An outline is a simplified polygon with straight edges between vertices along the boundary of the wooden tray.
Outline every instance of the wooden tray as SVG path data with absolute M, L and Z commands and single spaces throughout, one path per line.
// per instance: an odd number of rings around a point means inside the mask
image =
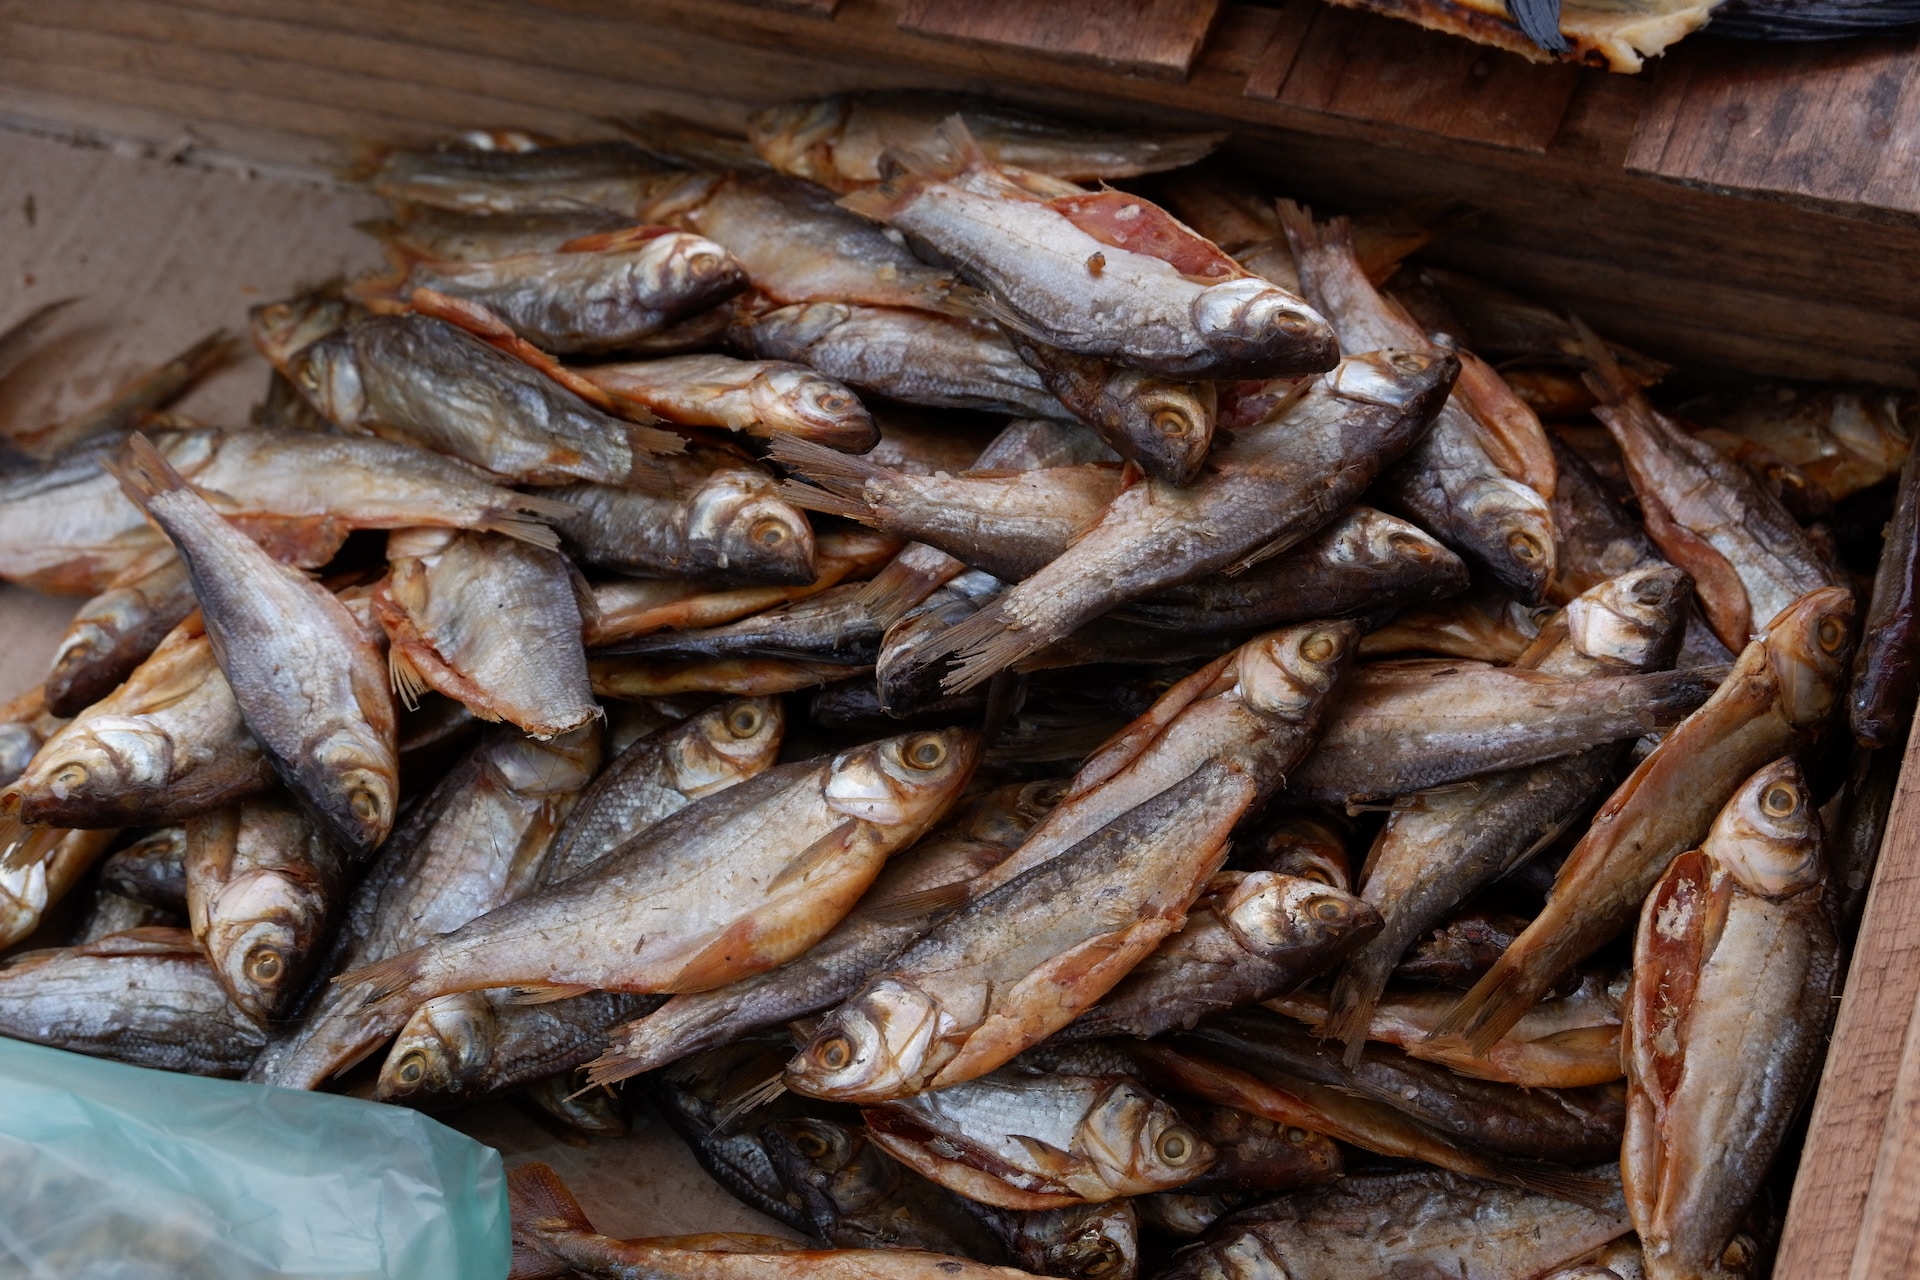
M 1436 245 L 1437 258 L 1574 306 L 1599 326 L 1660 354 L 1732 369 L 1914 385 L 1920 331 L 1920 64 L 1912 38 L 1785 51 L 1690 40 L 1640 79 L 1539 65 L 1395 23 L 1311 3 L 1143 5 L 1165 19 L 1128 46 L 1071 46 L 1072 23 L 963 24 L 966 9 L 1031 13 L 1033 6 L 849 0 L 767 6 L 700 0 L 556 0 L 543 6 L 478 0 L 68 0 L 57 6 L 0 1 L 0 120 L 69 137 L 109 138 L 120 153 L 82 151 L 0 128 L 0 277 L 10 281 L 8 315 L 59 295 L 87 297 L 58 354 L 9 381 L 0 412 L 41 420 L 79 407 L 218 324 L 239 327 L 249 303 L 375 260 L 349 224 L 372 211 L 364 197 L 320 181 L 357 138 L 417 138 L 472 123 L 519 124 L 571 136 L 600 130 L 595 118 L 660 108 L 736 126 L 750 107 L 845 88 L 892 85 L 968 88 L 1113 119 L 1233 127 L 1241 159 L 1287 190 L 1339 207 L 1371 209 L 1426 195 L 1467 198 L 1486 211 L 1477 225 Z M 1785 1278 L 1914 1274 L 1920 1241 L 1920 769 L 1909 752 L 1806 1146 L 1776 1274 Z M 731 1225 L 756 1219 L 697 1178 L 658 1134 L 598 1156 L 566 1149 L 497 1108 L 467 1122 L 516 1155 L 553 1155 L 574 1170 L 637 1160 L 672 1171 L 652 1206 L 590 1205 L 620 1235 L 687 1229 L 682 1202 Z M 72 606 L 0 587 L 0 698 L 35 680 Z M 201 392 L 190 408 L 214 420 L 242 417 L 265 375 L 257 357 Z

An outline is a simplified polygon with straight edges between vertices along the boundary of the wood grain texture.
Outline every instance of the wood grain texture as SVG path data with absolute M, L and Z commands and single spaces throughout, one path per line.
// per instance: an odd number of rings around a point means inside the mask
M 1895 1107 L 1896 1083 L 1920 1070 L 1914 1013 L 1920 996 L 1920 734 L 1909 742 L 1811 1118 L 1774 1274 L 1777 1280 L 1821 1280 L 1849 1274 L 1849 1259 L 1861 1266 L 1855 1240 L 1898 1238 L 1898 1215 L 1912 1213 L 1916 1193 L 1914 1153 L 1920 1150 L 1920 1102 Z M 1876 1191 L 1876 1169 L 1888 1144 L 1896 1150 L 1886 1162 L 1892 1181 Z M 1853 1273 L 1880 1279 L 1914 1273 L 1897 1267 Z M 1879 1224 L 1867 1218 L 1870 1192 L 1878 1195 Z
M 1206 39 L 1222 0 L 906 0 L 900 19 L 901 27 L 928 36 L 1022 49 L 1063 57 L 1089 60 L 1145 74 L 1184 78 Z
M 1861 1235 L 1853 1254 L 1849 1280 L 1877 1280 L 1909 1273 L 1920 1264 L 1920 1005 L 1918 1001 L 1909 1016 L 1906 1040 L 1864 1209 Z
M 1285 75 L 1264 96 L 1299 107 L 1457 139 L 1543 153 L 1556 134 L 1584 72 L 1572 66 L 1546 66 L 1462 40 L 1440 39 L 1414 26 L 1362 12 L 1293 0 L 1288 9 L 1309 16 Z M 1250 79 L 1248 94 L 1258 92 Z
M 1920 35 L 1797 46 L 1730 42 L 1690 42 L 1662 61 L 1658 94 L 1636 129 L 1627 162 L 1631 170 L 1715 188 L 1766 193 L 1830 205 L 1920 213 Z

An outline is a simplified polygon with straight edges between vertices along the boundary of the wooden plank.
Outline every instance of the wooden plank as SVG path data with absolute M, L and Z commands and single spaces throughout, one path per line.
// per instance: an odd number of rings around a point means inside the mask
M 1846 1274 L 1854 1242 L 1862 1236 L 1876 1163 L 1888 1134 L 1889 1113 L 1920 992 L 1920 734 L 1910 738 L 1815 1103 L 1792 1195 L 1774 1274 L 1777 1280 L 1821 1280 Z M 1909 1128 L 1891 1135 L 1911 1149 L 1920 1141 L 1920 1130 Z M 1899 1269 L 1871 1272 L 1875 1277 L 1913 1274 Z
M 1858 208 L 1920 213 L 1920 34 L 1807 45 L 1769 45 L 1750 42 L 1689 42 L 1667 58 L 1654 102 L 1636 129 L 1627 159 L 1629 170 L 1714 188 L 1765 193 Z
M 1269 15 L 1261 30 L 1241 36 L 1253 53 L 1244 91 L 1248 98 L 1274 100 L 1291 71 L 1316 17 L 1326 8 L 1315 0 L 1284 0 L 1276 9 L 1260 11 Z M 1217 43 L 1222 45 L 1227 42 L 1224 36 Z
M 1910 1273 L 1920 1262 L 1920 1005 L 1909 1013 L 1906 1041 L 1865 1208 L 1861 1237 L 1854 1251 L 1849 1280 L 1875 1280 Z
M 1370 13 L 1316 5 L 1284 78 L 1266 95 L 1295 106 L 1443 136 L 1543 153 L 1559 128 L 1583 71 L 1577 67 L 1535 64 L 1513 55 Z M 1255 82 L 1249 81 L 1248 94 L 1257 94 Z M 1290 7 L 1300 9 L 1303 0 L 1292 0 Z
M 906 0 L 900 21 L 902 28 L 929 36 L 1037 51 L 1056 56 L 1089 60 L 1146 74 L 1185 78 L 1220 9 L 1220 0 Z

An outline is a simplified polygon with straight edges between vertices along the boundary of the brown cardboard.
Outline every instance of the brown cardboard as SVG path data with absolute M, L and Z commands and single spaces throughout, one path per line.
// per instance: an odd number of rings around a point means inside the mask
M 377 212 L 378 203 L 348 188 L 187 167 L 151 157 L 81 148 L 0 128 L 0 328 L 55 297 L 80 296 L 29 363 L 0 384 L 0 421 L 39 425 L 104 400 L 130 376 L 165 360 L 219 325 L 244 335 L 247 307 L 292 292 L 298 285 L 378 265 L 379 252 L 352 224 Z M 601 1230 L 620 1237 L 718 1231 L 796 1234 L 733 1200 L 704 1175 L 678 1138 L 644 1111 L 630 1139 L 561 1139 L 511 1101 L 478 1105 L 448 1117 L 451 1124 L 500 1149 L 509 1167 L 536 1158 L 556 1167 Z M 0 585 L 0 701 L 30 687 L 42 674 L 77 599 L 51 597 Z M 241 422 L 265 386 L 267 364 L 248 347 L 243 360 L 196 391 L 180 409 L 210 423 Z

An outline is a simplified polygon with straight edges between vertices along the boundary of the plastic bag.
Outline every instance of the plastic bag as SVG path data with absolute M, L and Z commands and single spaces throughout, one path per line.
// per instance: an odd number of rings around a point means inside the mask
M 411 1110 L 342 1097 L 161 1072 L 0 1039 L 0 1276 L 51 1280 L 151 1280 L 297 1277 L 301 1280 L 418 1280 L 429 1278 L 503 1280 L 509 1269 L 509 1226 L 499 1153 Z

